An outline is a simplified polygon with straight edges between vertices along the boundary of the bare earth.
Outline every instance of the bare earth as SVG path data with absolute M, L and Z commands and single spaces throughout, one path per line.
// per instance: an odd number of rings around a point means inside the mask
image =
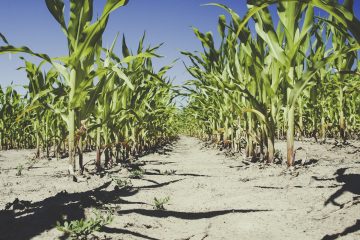
M 303 147 L 296 153 L 297 160 L 306 159 L 305 163 L 290 171 L 283 165 L 275 165 L 269 166 L 245 161 L 240 157 L 225 157 L 223 153 L 205 147 L 196 139 L 182 136 L 179 141 L 166 148 L 162 152 L 148 155 L 139 159 L 136 163 L 146 163 L 142 168 L 146 170 L 143 179 L 132 179 L 133 189 L 116 189 L 111 177 L 127 179 L 130 173 L 127 169 L 118 166 L 109 170 L 103 176 L 91 175 L 87 181 L 75 183 L 66 175 L 66 160 L 41 160 L 32 165 L 28 159 L 35 153 L 29 150 L 0 152 L 0 209 L 5 209 L 6 203 L 13 203 L 17 197 L 21 201 L 13 206 L 8 205 L 9 209 L 0 211 L 0 239 L 64 239 L 61 232 L 55 228 L 56 222 L 62 218 L 70 220 L 83 218 L 96 209 L 112 208 L 114 212 L 114 221 L 97 234 L 101 239 L 187 239 L 191 240 L 212 239 L 239 239 L 246 240 L 269 239 L 349 239 L 353 240 L 360 239 L 360 142 L 354 142 L 344 147 L 334 147 L 334 144 L 316 144 L 312 142 L 296 142 L 296 147 Z M 163 198 L 168 196 L 171 200 L 165 205 L 166 211 L 154 210 L 154 197 Z M 92 170 L 95 154 L 90 152 L 86 157 L 87 167 Z M 16 176 L 18 164 L 25 166 L 21 176 Z M 278 142 L 276 147 L 285 153 L 285 142 Z M 177 171 L 172 175 L 163 174 L 167 171 Z

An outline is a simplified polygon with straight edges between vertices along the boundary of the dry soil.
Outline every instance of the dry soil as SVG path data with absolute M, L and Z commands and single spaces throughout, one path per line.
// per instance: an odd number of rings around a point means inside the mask
M 140 158 L 130 166 L 117 166 L 99 175 L 90 174 L 94 168 L 95 153 L 87 153 L 85 158 L 89 178 L 82 182 L 73 183 L 67 175 L 67 160 L 43 159 L 36 161 L 31 160 L 34 150 L 8 151 L 0 151 L 0 210 L 0 239 L 66 239 L 56 227 L 56 221 L 78 219 L 91 217 L 93 211 L 111 211 L 114 217 L 113 222 L 94 234 L 101 239 L 162 239 L 166 240 L 229 239 L 255 240 L 260 239 L 344 239 L 353 240 L 360 239 L 360 142 L 352 142 L 348 145 L 320 144 L 310 141 L 296 142 L 298 165 L 291 171 L 284 164 L 266 165 L 247 161 L 240 156 L 227 157 L 223 152 L 205 147 L 199 140 L 183 136 L 176 142 L 155 153 Z M 132 187 L 118 188 L 113 178 L 127 180 L 131 174 L 129 169 L 139 167 L 144 170 L 143 179 L 131 179 Z M 169 202 L 164 204 L 165 210 L 154 210 L 154 197 L 159 199 L 170 198 Z M 285 153 L 285 142 L 277 142 L 276 148 Z M 20 165 L 24 168 L 18 177 Z

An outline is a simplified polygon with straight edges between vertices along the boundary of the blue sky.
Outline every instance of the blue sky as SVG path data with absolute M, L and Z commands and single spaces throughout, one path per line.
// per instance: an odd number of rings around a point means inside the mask
M 169 77 L 176 78 L 174 83 L 179 84 L 190 78 L 183 65 L 182 61 L 188 62 L 178 51 L 183 50 L 201 50 L 201 45 L 192 32 L 191 26 L 195 26 L 204 32 L 211 31 L 217 36 L 217 26 L 218 16 L 226 13 L 222 9 L 211 6 L 200 6 L 213 1 L 206 0 L 130 0 L 127 6 L 120 9 L 112 14 L 106 31 L 103 42 L 105 47 L 109 46 L 118 32 L 125 35 L 129 47 L 135 50 L 138 42 L 144 31 L 148 32 L 146 44 L 156 45 L 163 42 L 165 43 L 158 52 L 165 57 L 156 61 L 156 66 L 166 65 L 175 59 L 181 58 L 169 73 Z M 60 28 L 48 11 L 43 0 L 2 0 L 0 11 L 0 32 L 5 35 L 11 44 L 17 46 L 25 45 L 37 52 L 46 53 L 52 57 L 66 55 L 66 40 Z M 27 83 L 25 71 L 15 70 L 24 64 L 19 60 L 20 54 L 10 56 L 0 54 L 0 85 L 5 86 L 12 82 L 19 85 Z M 246 0 L 216 0 L 215 2 L 225 4 L 243 16 L 246 11 Z M 105 0 L 94 0 L 95 6 L 95 15 L 101 13 Z M 360 14 L 360 1 L 355 0 L 355 9 L 358 19 Z M 115 53 L 121 54 L 120 46 L 121 41 L 119 41 Z M 28 59 L 33 59 L 24 55 Z

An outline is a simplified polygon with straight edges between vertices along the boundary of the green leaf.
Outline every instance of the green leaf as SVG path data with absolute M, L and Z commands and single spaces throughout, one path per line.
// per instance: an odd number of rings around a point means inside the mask
M 46 5 L 48 9 L 57 22 L 59 23 L 66 36 L 67 34 L 67 30 L 64 18 L 64 4 L 63 0 L 45 0 Z
M 134 86 L 132 84 L 130 80 L 122 70 L 116 66 L 113 66 L 112 69 L 117 75 L 119 78 L 124 80 L 128 87 L 132 90 L 134 90 Z
M 39 57 L 45 60 L 50 63 L 52 63 L 51 59 L 48 55 L 44 54 L 36 53 L 32 51 L 32 50 L 27 47 L 24 46 L 20 47 L 16 47 L 9 45 L 8 46 L 4 46 L 0 47 L 0 54 L 9 53 L 27 53 L 31 55 Z
M 9 45 L 8 41 L 7 40 L 4 35 L 0 33 L 0 37 L 5 43 Z
M 126 43 L 125 36 L 126 35 L 123 35 L 122 42 L 122 53 L 124 58 L 128 57 L 129 55 L 130 57 L 130 53 Z
M 105 3 L 104 9 L 101 16 L 97 21 L 90 25 L 84 28 L 81 33 L 82 38 L 74 52 L 70 57 L 70 61 L 73 66 L 77 66 L 81 63 L 81 59 L 85 59 L 88 55 L 94 52 L 94 48 L 99 42 L 106 27 L 110 13 L 114 11 L 118 8 L 127 4 L 128 0 L 107 0 L 106 5 Z

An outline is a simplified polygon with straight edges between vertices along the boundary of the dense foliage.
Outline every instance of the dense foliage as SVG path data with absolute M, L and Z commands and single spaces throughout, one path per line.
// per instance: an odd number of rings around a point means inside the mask
M 103 152 L 105 156 L 105 166 L 112 162 L 114 157 L 118 161 L 128 158 L 130 154 L 136 156 L 168 142 L 176 136 L 176 130 L 174 126 L 176 108 L 173 100 L 175 96 L 171 82 L 165 75 L 172 66 L 165 66 L 158 71 L 153 68 L 152 59 L 159 57 L 156 52 L 160 46 L 144 48 L 145 35 L 141 38 L 135 53 L 128 49 L 124 36 L 122 42 L 122 56 L 120 57 L 113 51 L 117 38 L 109 49 L 102 48 L 102 35 L 106 27 L 110 13 L 120 7 L 126 5 L 127 1 L 107 0 L 102 15 L 93 21 L 93 0 L 70 1 L 70 18 L 66 24 L 64 17 L 64 3 L 60 0 L 45 0 L 47 7 L 62 29 L 68 41 L 68 57 L 52 58 L 45 54 L 38 54 L 26 47 L 12 47 L 3 35 L 0 35 L 6 45 L 0 48 L 0 53 L 26 53 L 43 59 L 39 66 L 25 60 L 25 68 L 29 82 L 26 96 L 21 96 L 9 86 L 5 92 L 0 92 L 1 104 L 1 144 L 4 149 L 37 147 L 37 157 L 41 156 L 41 148 L 45 148 L 49 158 L 51 147 L 54 155 L 69 153 L 69 172 L 73 175 L 76 167 L 75 156 L 79 158 L 79 172 L 83 172 L 83 150 L 97 149 L 96 165 L 99 171 L 101 167 L 100 160 Z M 42 71 L 45 64 L 50 65 L 50 70 L 46 72 Z
M 342 5 L 336 1 L 248 1 L 248 12 L 243 19 L 234 11 L 223 5 L 211 4 L 225 9 L 232 17 L 228 23 L 224 14 L 219 17 L 218 30 L 221 40 L 220 47 L 216 46 L 211 32 L 203 33 L 194 27 L 194 33 L 203 46 L 203 52 L 182 52 L 191 59 L 192 65 L 187 68 L 194 79 L 187 82 L 184 88 L 189 98 L 189 103 L 182 116 L 186 123 L 185 132 L 203 138 L 215 141 L 236 151 L 240 150 L 242 142 L 246 143 L 246 156 L 273 162 L 275 151 L 274 142 L 275 138 L 287 138 L 287 161 L 289 166 L 293 165 L 295 156 L 294 145 L 294 137 L 315 137 L 323 140 L 327 137 L 341 138 L 343 143 L 349 138 L 359 137 L 360 123 L 359 73 L 358 68 L 360 64 L 357 54 L 359 47 L 359 29 L 355 27 L 359 22 L 353 14 L 353 1 L 344 1 Z M 314 16 L 314 7 L 320 7 L 331 14 L 326 18 Z M 276 2 L 277 16 L 271 16 L 268 5 Z M 251 31 L 248 22 L 251 18 L 255 24 L 255 31 Z
M 69 173 L 74 174 L 76 167 L 75 157 L 78 156 L 78 170 L 83 173 L 83 151 L 97 150 L 96 165 L 98 170 L 102 169 L 101 156 L 105 157 L 104 167 L 114 160 L 119 161 L 151 150 L 174 139 L 179 131 L 216 142 L 235 151 L 245 148 L 246 156 L 273 162 L 275 153 L 275 139 L 287 138 L 287 161 L 289 166 L 293 166 L 295 157 L 294 138 L 312 137 L 325 141 L 326 137 L 340 138 L 344 144 L 347 139 L 359 137 L 360 124 L 359 71 L 360 62 L 358 56 L 360 37 L 359 22 L 353 14 L 353 0 L 338 1 L 332 0 L 307 0 L 301 1 L 277 0 L 248 1 L 248 11 L 243 18 L 226 6 L 219 4 L 209 4 L 222 8 L 228 12 L 232 19 L 227 20 L 225 15 L 219 16 L 218 29 L 221 44 L 216 44 L 211 32 L 203 33 L 196 28 L 192 29 L 204 48 L 202 52 L 182 52 L 192 63 L 187 69 L 194 79 L 187 81 L 183 88 L 189 104 L 182 110 L 177 109 L 173 99 L 179 94 L 165 74 L 172 66 L 165 66 L 159 70 L 154 70 L 152 60 L 159 57 L 157 50 L 160 46 L 144 48 L 144 35 L 140 40 L 135 53 L 128 48 L 124 36 L 122 40 L 122 52 L 120 57 L 114 51 L 118 36 L 108 50 L 102 47 L 102 37 L 111 13 L 127 4 L 127 0 L 107 0 L 101 15 L 95 20 L 93 16 L 93 0 L 70 1 L 69 19 L 65 20 L 63 0 L 45 0 L 46 6 L 59 25 L 67 40 L 68 56 L 56 58 L 34 52 L 26 47 L 14 47 L 0 34 L 4 46 L 0 46 L 0 53 L 24 53 L 39 57 L 42 61 L 38 66 L 22 58 L 29 82 L 26 95 L 21 96 L 12 88 L 0 89 L 0 140 L 2 149 L 23 148 L 37 148 L 36 157 L 40 157 L 43 148 L 48 156 L 69 156 Z M 316 6 L 329 14 L 324 17 L 314 16 Z M 269 7 L 272 3 L 277 5 L 277 16 L 270 14 Z M 251 19 L 255 23 L 254 32 L 248 23 Z

